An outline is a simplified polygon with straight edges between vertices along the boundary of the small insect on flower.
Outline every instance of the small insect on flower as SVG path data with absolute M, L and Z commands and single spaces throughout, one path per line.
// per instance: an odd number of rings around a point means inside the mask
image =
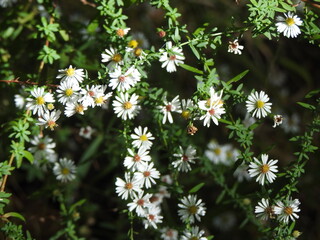
M 276 177 L 277 176 L 273 173 L 278 171 L 277 167 L 275 164 L 279 161 L 277 160 L 272 160 L 268 161 L 268 155 L 266 154 L 262 154 L 261 157 L 261 162 L 256 158 L 254 156 L 254 162 L 251 162 L 249 166 L 250 169 L 248 170 L 250 177 L 253 177 L 258 176 L 256 180 L 258 182 L 262 185 L 264 185 L 266 179 L 268 183 L 272 183 Z
M 301 19 L 297 16 L 290 12 L 284 14 L 285 17 L 281 16 L 278 16 L 276 26 L 277 26 L 277 30 L 279 33 L 283 33 L 284 36 L 290 38 L 294 38 L 298 36 L 301 32 L 299 26 L 301 26 L 303 23 Z

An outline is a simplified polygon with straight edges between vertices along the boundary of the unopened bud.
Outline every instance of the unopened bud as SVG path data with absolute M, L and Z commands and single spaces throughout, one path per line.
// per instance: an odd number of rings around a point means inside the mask
M 158 35 L 161 39 L 162 38 L 166 36 L 166 32 L 162 30 L 158 31 Z

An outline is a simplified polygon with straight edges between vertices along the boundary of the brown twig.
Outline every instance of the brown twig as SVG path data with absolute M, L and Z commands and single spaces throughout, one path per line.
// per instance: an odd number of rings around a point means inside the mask
M 1 183 L 1 185 L 0 192 L 4 192 L 6 183 L 7 181 L 8 175 L 4 175 L 3 180 Z M 14 159 L 14 154 L 12 154 L 9 161 L 9 166 L 11 166 Z
M 95 8 L 96 6 L 96 4 L 88 2 L 87 0 L 80 0 L 84 5 L 88 5 Z
M 36 82 L 32 82 L 28 80 L 24 82 L 23 81 L 19 81 L 19 76 L 18 78 L 9 80 L 0 80 L 0 82 L 4 82 L 9 84 L 10 83 L 17 83 L 21 85 L 38 85 L 40 84 Z M 53 87 L 57 87 L 60 85 L 50 84 L 44 84 L 46 86 Z
M 308 0 L 300 0 L 307 3 L 308 4 L 312 5 L 312 6 L 320 9 L 320 4 L 318 4 L 312 1 Z

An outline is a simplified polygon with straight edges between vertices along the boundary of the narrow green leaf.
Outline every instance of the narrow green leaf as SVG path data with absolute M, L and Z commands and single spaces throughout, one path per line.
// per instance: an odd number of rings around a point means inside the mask
M 24 150 L 23 152 L 23 156 L 31 163 L 33 163 L 34 159 L 33 155 L 28 151 Z
M 16 212 L 10 212 L 6 213 L 1 217 L 5 218 L 14 217 L 19 219 L 25 222 L 25 218 L 20 214 Z
M 240 80 L 246 75 L 248 75 L 246 74 L 250 71 L 248 70 L 246 70 L 242 72 L 227 82 L 228 85 L 234 82 L 236 82 Z
M 83 205 L 86 201 L 86 199 L 82 199 L 72 205 L 69 210 L 69 214 L 73 213 L 76 207 Z
M 317 90 L 313 90 L 306 94 L 305 98 L 310 98 L 319 93 L 320 91 L 320 89 L 315 89 Z
M 201 183 L 195 186 L 190 190 L 189 189 L 189 193 L 195 193 L 199 191 L 205 184 L 206 183 Z
M 198 59 L 200 59 L 200 55 L 196 48 L 192 45 L 190 44 L 189 46 L 196 57 Z
M 216 200 L 216 204 L 219 204 L 222 200 L 223 199 L 226 192 L 224 189 L 217 198 Z
M 301 102 L 298 102 L 296 103 L 303 107 L 307 109 L 314 110 L 315 110 L 315 106 L 305 103 Z
M 191 72 L 193 72 L 199 74 L 203 74 L 203 72 L 202 71 L 198 69 L 193 67 L 186 64 L 180 64 L 178 65 L 185 69 Z

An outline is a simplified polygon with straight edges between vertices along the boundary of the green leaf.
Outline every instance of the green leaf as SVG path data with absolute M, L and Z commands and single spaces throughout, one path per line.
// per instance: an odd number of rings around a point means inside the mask
M 315 106 L 305 103 L 301 102 L 298 102 L 296 103 L 303 107 L 307 109 L 314 110 L 315 110 Z
M 222 200 L 226 192 L 224 189 L 217 198 L 216 200 L 216 204 L 219 204 Z
M 7 212 L 9 213 L 4 213 L 6 214 L 2 215 L 3 218 L 7 218 L 12 217 L 18 218 L 23 221 L 25 222 L 25 218 L 20 214 L 16 212 Z
M 199 190 L 206 184 L 202 182 L 202 183 L 199 184 L 195 186 L 190 190 L 189 189 L 189 193 L 195 193 L 199 191 Z
M 227 82 L 228 85 L 234 82 L 236 82 L 240 80 L 246 75 L 248 75 L 246 74 L 250 71 L 248 70 L 246 70 L 242 72 Z
M 86 199 L 82 199 L 72 205 L 69 210 L 69 214 L 73 213 L 76 207 L 83 205 L 86 201 Z
M 315 89 L 317 90 L 313 90 L 306 94 L 305 98 L 310 98 L 319 93 L 320 91 L 320 89 Z
M 198 69 L 193 67 L 186 64 L 180 64 L 178 65 L 185 69 L 191 72 L 193 72 L 199 74 L 203 74 L 203 72 L 202 71 Z
M 198 59 L 200 59 L 200 55 L 196 48 L 192 45 L 190 44 L 189 46 L 196 57 Z
M 60 30 L 59 32 L 64 41 L 68 41 L 69 40 L 69 36 L 67 32 L 64 30 Z
M 23 156 L 31 163 L 33 163 L 34 159 L 33 155 L 28 151 L 24 150 L 23 152 Z

